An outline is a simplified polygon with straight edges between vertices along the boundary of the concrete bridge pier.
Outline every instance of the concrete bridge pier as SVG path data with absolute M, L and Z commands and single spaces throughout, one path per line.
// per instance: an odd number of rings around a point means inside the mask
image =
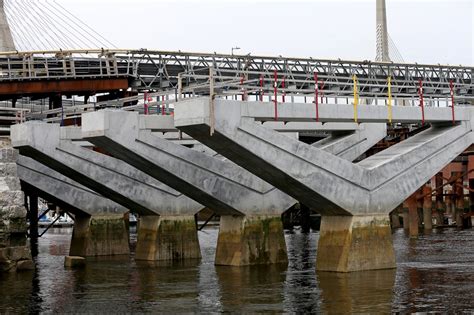
M 163 139 L 149 131 L 139 127 L 161 117 L 140 116 L 136 113 L 109 111 L 102 111 L 83 115 L 82 133 L 84 138 L 151 176 L 184 193 L 222 215 L 215 263 L 221 265 L 243 265 L 287 262 L 281 214 L 294 204 L 295 200 L 237 165 L 220 157 L 214 157 L 182 146 Z M 347 159 L 355 159 L 371 146 L 385 136 L 385 128 L 367 128 L 372 132 L 341 134 L 329 140 L 313 145 L 321 150 L 330 151 Z
M 392 244 L 389 213 L 416 191 L 446 165 L 473 143 L 474 137 L 471 126 L 472 111 L 459 111 L 461 121 L 457 124 L 437 122 L 428 129 L 357 163 L 352 163 L 326 151 L 261 127 L 257 122 L 273 119 L 275 110 L 273 104 L 231 101 L 219 99 L 200 98 L 178 102 L 175 108 L 175 124 L 177 128 L 248 170 L 306 205 L 318 205 L 323 216 L 318 249 L 317 270 L 347 272 L 374 269 L 394 268 L 396 264 Z M 290 107 L 278 106 L 278 118 L 283 121 L 300 121 L 314 117 L 314 107 L 307 104 L 294 104 Z M 352 118 L 353 108 L 349 105 L 323 105 L 319 109 L 320 119 L 327 122 L 344 121 L 341 117 L 345 113 L 346 120 Z M 377 106 L 358 106 L 359 121 L 374 124 L 386 120 L 385 108 Z M 393 107 L 394 119 L 410 122 L 419 109 L 404 107 Z M 418 205 L 415 199 L 409 206 L 411 233 L 418 234 Z M 450 121 L 449 112 L 432 108 L 427 110 L 432 119 Z M 211 104 L 214 111 L 211 117 Z
M 59 127 L 59 125 L 40 123 L 26 123 L 12 128 L 12 137 L 17 148 L 24 154 L 38 160 L 34 167 L 39 173 L 48 175 L 50 170 L 43 165 L 48 165 L 56 171 L 69 177 L 62 176 L 64 181 L 73 181 L 112 200 L 126 209 L 131 209 L 140 215 L 138 229 L 138 236 L 135 260 L 168 260 L 172 261 L 201 258 L 200 250 L 194 218 L 194 214 L 203 208 L 202 205 L 127 164 L 122 161 L 80 146 L 70 140 L 80 140 L 80 129 L 72 127 Z M 108 230 L 117 230 L 119 226 L 116 221 L 93 217 L 84 219 L 77 237 L 90 232 L 95 236 L 94 227 L 100 225 L 104 227 L 104 233 L 102 237 L 109 238 L 111 243 L 115 242 L 112 234 L 108 235 Z M 83 200 L 71 198 L 71 204 L 82 207 Z M 32 184 L 38 186 L 39 181 Z
M 154 118 L 161 121 L 162 117 L 140 116 L 136 113 L 109 111 L 100 111 L 83 116 L 82 134 L 85 139 L 104 149 L 125 162 L 154 178 L 185 194 L 220 215 L 221 222 L 216 253 L 215 264 L 241 266 L 246 265 L 280 263 L 287 263 L 286 249 L 281 214 L 297 202 L 295 200 L 230 161 L 191 149 L 159 137 L 147 129 L 140 129 Z M 150 226 L 158 223 L 150 221 Z
M 70 248 L 70 256 L 92 257 L 97 256 L 126 255 L 130 254 L 129 245 L 129 237 L 128 228 L 123 214 L 111 215 L 82 215 L 80 214 L 75 216 L 74 221 L 75 219 Z
M 139 217 L 136 253 L 135 260 L 160 261 L 178 261 L 190 259 L 197 259 L 201 258 L 199 242 L 194 217 L 193 215 L 183 216 L 167 216 L 145 215 Z
M 390 221 L 388 215 L 379 215 L 340 216 L 322 216 L 320 235 L 318 246 L 316 266 L 319 271 L 325 271 L 348 272 L 362 270 L 384 269 L 395 268 L 395 256 L 393 248 Z
M 272 263 L 287 263 L 286 247 L 281 219 L 279 215 L 267 215 L 235 216 L 227 215 L 221 217 L 220 226 L 215 261 L 215 265 L 235 265 L 233 266 Z
M 128 229 L 124 217 L 128 210 L 112 201 L 105 198 L 34 160 L 20 155 L 17 162 L 18 168 L 18 176 L 27 190 L 35 190 L 39 196 L 60 206 L 71 211 L 74 216 L 73 234 L 71 239 L 70 256 L 98 256 L 121 255 L 129 254 L 129 238 Z

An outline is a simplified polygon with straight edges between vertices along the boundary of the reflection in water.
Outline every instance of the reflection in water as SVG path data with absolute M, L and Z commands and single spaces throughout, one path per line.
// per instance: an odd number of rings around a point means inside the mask
M 216 267 L 223 304 L 223 311 L 227 312 L 239 310 L 245 313 L 250 312 L 277 311 L 281 311 L 282 291 L 282 287 L 285 276 L 284 273 L 287 269 L 287 265 L 273 265 L 271 266 L 248 266 L 242 267 L 220 266 Z
M 398 266 L 397 270 L 385 270 L 344 274 L 315 272 L 315 267 L 318 233 L 286 233 L 289 261 L 288 266 L 217 267 L 213 265 L 218 229 L 211 228 L 199 233 L 202 255 L 202 259 L 173 265 L 159 263 L 135 262 L 133 256 L 99 259 L 89 259 L 85 269 L 65 269 L 62 264 L 69 248 L 70 230 L 55 230 L 39 240 L 36 272 L 0 275 L 0 313 L 23 313 L 54 312 L 62 313 L 81 312 L 97 313 L 154 312 L 237 312 L 252 313 L 256 312 L 373 313 L 432 311 L 456 313 L 473 310 L 474 254 L 471 250 L 474 230 L 458 231 L 454 229 L 437 230 L 412 240 L 401 229 L 393 234 Z M 132 243 L 137 240 L 132 234 Z
M 322 291 L 322 310 L 331 313 L 365 313 L 369 312 L 378 313 L 391 313 L 392 294 L 395 281 L 395 270 L 377 270 L 375 271 L 369 271 L 349 273 L 317 272 L 320 287 Z

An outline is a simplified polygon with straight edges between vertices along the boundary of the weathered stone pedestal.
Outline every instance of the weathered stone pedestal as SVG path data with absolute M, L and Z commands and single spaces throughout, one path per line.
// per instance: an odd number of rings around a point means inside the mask
M 32 260 L 30 248 L 27 243 L 27 225 L 26 218 L 27 214 L 24 205 L 24 196 L 20 186 L 20 181 L 17 176 L 17 171 L 16 160 L 18 156 L 18 152 L 11 147 L 9 138 L 0 138 L 0 272 L 13 272 L 23 270 L 33 269 L 34 265 Z
M 316 264 L 317 270 L 322 271 L 346 272 L 357 271 L 396 268 L 391 232 L 389 215 L 372 215 L 370 216 L 323 216 L 321 225 Z
M 71 243 L 70 252 L 70 256 L 82 256 L 80 257 L 94 256 L 127 255 L 130 253 L 128 232 L 123 215 L 106 215 L 102 216 L 76 216 Z
M 216 265 L 227 265 L 236 266 L 279 263 L 287 263 L 287 252 L 284 238 L 283 225 L 280 216 L 221 216 L 220 223 L 220 227 L 215 262 Z
M 200 249 L 194 216 L 140 216 L 138 231 L 136 253 L 135 259 L 139 260 L 156 261 L 177 261 L 189 259 L 197 259 L 201 258 Z

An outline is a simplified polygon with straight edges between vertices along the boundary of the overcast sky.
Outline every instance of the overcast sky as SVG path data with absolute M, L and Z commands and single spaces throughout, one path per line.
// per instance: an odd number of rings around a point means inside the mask
M 233 46 L 241 47 L 236 53 L 278 55 L 300 57 L 352 59 L 356 60 L 375 59 L 375 0 L 344 1 L 340 0 L 285 1 L 257 0 L 222 0 L 218 1 L 202 0 L 172 1 L 150 0 L 56 0 L 120 48 L 143 48 L 165 50 L 230 53 Z M 474 6 L 471 0 L 404 0 L 387 0 L 387 13 L 389 34 L 406 62 L 457 64 L 474 65 Z

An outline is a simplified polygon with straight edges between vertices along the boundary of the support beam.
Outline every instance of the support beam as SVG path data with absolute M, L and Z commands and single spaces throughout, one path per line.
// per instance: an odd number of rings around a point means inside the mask
M 18 176 L 23 181 L 37 189 L 40 195 L 47 200 L 54 201 L 72 211 L 75 215 L 75 219 L 70 251 L 70 256 L 104 256 L 129 254 L 129 239 L 124 216 L 129 210 L 101 196 L 39 163 L 21 155 L 18 160 Z
M 443 109 L 430 108 L 429 118 L 431 122 L 451 121 L 446 124 L 434 124 L 428 129 L 385 150 L 355 164 L 318 148 L 281 135 L 274 131 L 259 126 L 256 121 L 264 119 L 275 111 L 264 103 L 254 103 L 219 100 L 212 101 L 207 98 L 188 100 L 177 103 L 175 109 L 175 124 L 179 129 L 285 192 L 309 206 L 320 205 L 322 216 L 384 217 L 383 221 L 389 222 L 388 214 L 453 159 L 473 143 L 474 137 L 471 126 L 472 109 L 464 108 L 460 109 L 459 124 L 452 125 L 452 115 Z M 310 119 L 314 117 L 314 109 L 302 104 L 294 104 L 290 107 L 281 107 L 278 117 L 290 121 Z M 385 121 L 387 108 L 383 106 L 359 106 L 359 116 L 362 122 L 374 122 Z M 337 122 L 353 116 L 353 106 L 339 107 L 321 109 L 320 114 L 324 121 Z M 417 109 L 406 107 L 393 107 L 395 121 L 412 121 Z M 356 263 L 358 270 L 387 268 L 385 261 L 374 259 L 373 264 Z M 413 216 L 418 218 L 416 201 L 414 206 L 410 206 L 410 225 L 416 224 L 416 228 L 411 228 L 412 234 L 419 227 Z M 390 238 L 390 244 L 382 242 L 376 246 L 385 247 L 392 247 Z M 332 270 L 357 270 L 349 268 L 338 269 L 334 264 Z M 321 229 L 321 234 L 332 231 L 324 231 L 328 225 L 323 225 Z M 214 128 L 214 135 L 209 134 L 211 124 Z M 210 116 L 209 106 L 212 106 L 214 115 Z M 394 260 L 390 265 L 395 266 Z M 326 185 L 320 183 L 332 183 Z
M 257 221 L 256 216 L 271 216 L 278 217 L 296 202 L 295 200 L 241 168 L 228 161 L 201 153 L 170 142 L 156 136 L 149 130 L 140 130 L 136 127 L 141 125 L 139 114 L 113 111 L 103 111 L 84 115 L 82 129 L 84 138 L 153 177 L 168 184 L 175 189 L 179 190 L 219 213 L 222 220 L 232 221 L 232 216 L 240 216 L 240 221 L 247 222 L 246 220 Z M 238 264 L 269 263 L 281 260 L 271 258 L 278 256 L 277 248 L 269 247 L 273 254 L 257 257 L 252 259 L 244 258 L 238 260 Z M 238 249 L 233 245 L 225 245 L 223 240 L 230 241 L 229 237 L 221 237 L 217 247 Z M 228 263 L 237 264 L 233 258 L 227 257 L 227 259 L 216 259 L 216 264 L 224 261 Z M 354 145 L 355 140 L 365 142 L 365 139 L 351 138 L 346 145 Z M 237 235 L 245 235 L 246 225 L 233 225 L 242 227 Z M 385 134 L 385 129 L 381 129 L 378 133 L 382 139 Z M 281 221 L 277 230 L 282 234 Z M 226 233 L 225 228 L 221 228 L 220 233 Z M 275 239 L 276 244 L 280 240 L 282 236 Z M 256 254 L 263 255 L 264 251 L 260 251 Z M 265 219 L 261 223 L 257 223 L 265 226 Z M 218 250 L 218 254 L 228 251 Z M 236 236 L 241 242 L 243 239 Z
M 60 137 L 71 138 L 77 138 L 76 133 L 69 128 L 60 128 L 56 125 L 40 123 L 30 123 L 14 129 L 13 134 L 14 141 L 21 152 L 32 157 L 80 183 L 81 187 L 85 186 L 106 196 L 119 204 L 140 214 L 144 218 L 143 229 L 138 230 L 138 247 L 140 253 L 149 252 L 157 253 L 156 255 L 138 254 L 137 259 L 175 260 L 200 257 L 196 231 L 193 224 L 193 230 L 189 230 L 188 240 L 193 239 L 196 241 L 186 243 L 187 247 L 174 245 L 169 229 L 165 228 L 170 220 L 160 219 L 159 214 L 165 217 L 176 217 L 183 216 L 182 220 L 192 216 L 204 207 L 200 204 L 121 161 L 105 155 L 78 146 L 68 140 L 60 140 Z M 43 174 L 51 174 L 47 167 L 37 162 L 33 167 Z M 150 226 L 157 229 L 152 233 L 159 241 L 147 241 Z M 156 217 L 157 222 L 165 222 L 157 225 L 147 223 L 152 217 Z M 43 143 L 43 138 L 33 137 L 38 134 L 47 135 L 47 140 Z M 174 248 L 173 255 L 165 255 L 167 248 Z M 175 230 L 175 239 L 181 238 L 181 231 Z M 188 248 L 194 247 L 192 254 L 188 254 Z M 69 180 L 58 174 L 65 183 Z M 177 218 L 172 222 L 181 222 Z M 37 186 L 37 182 L 31 184 Z M 71 204 L 76 204 L 71 200 Z M 141 232 L 146 234 L 141 236 Z
M 424 231 L 428 231 L 432 229 L 432 205 L 433 207 L 432 198 L 432 190 L 430 186 L 426 185 L 423 188 L 423 195 L 425 196 L 423 199 L 423 217 Z
M 38 237 L 38 196 L 36 192 L 32 191 L 33 192 L 29 192 L 28 196 L 29 202 L 28 201 L 29 209 L 29 235 L 31 239 L 37 239 Z

